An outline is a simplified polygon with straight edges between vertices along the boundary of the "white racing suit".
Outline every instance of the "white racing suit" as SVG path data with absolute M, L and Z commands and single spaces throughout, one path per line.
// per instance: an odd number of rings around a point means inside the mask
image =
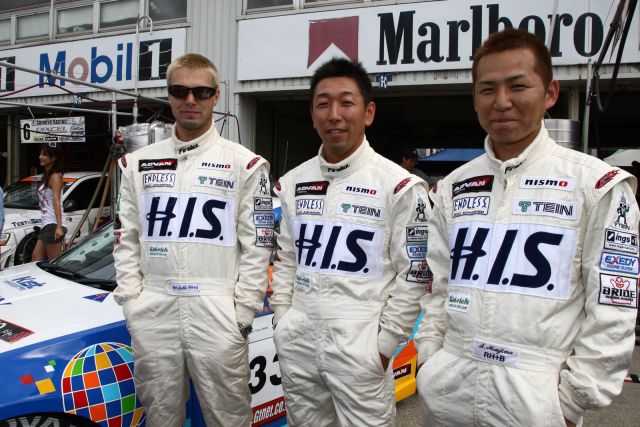
M 127 155 L 120 163 L 122 178 L 114 254 L 118 285 L 114 294 L 116 301 L 122 305 L 131 337 L 135 361 L 135 386 L 150 426 L 182 426 L 188 392 L 188 377 L 192 379 L 207 424 L 211 426 L 250 426 L 251 420 L 247 342 L 240 333 L 238 324 L 251 325 L 255 313 L 262 308 L 268 277 L 267 267 L 273 239 L 273 215 L 268 178 L 268 163 L 239 144 L 223 139 L 213 125 L 203 136 L 188 142 L 180 142 L 175 136 Z
M 282 376 L 289 426 L 387 426 L 394 425 L 395 409 L 393 370 L 383 371 L 379 353 L 391 358 L 399 343 L 407 338 L 420 311 L 419 298 L 426 293 L 431 278 L 424 260 L 427 247 L 427 219 L 430 213 L 427 184 L 373 151 L 366 140 L 349 158 L 335 164 L 328 163 L 319 155 L 287 173 L 276 185 L 275 190 L 282 203 L 283 220 L 278 241 L 281 261 L 274 265 L 272 306 L 277 323 L 274 335 Z
M 460 167 L 439 183 L 436 194 L 430 194 L 434 204 L 430 225 L 428 262 L 434 275 L 433 293 L 424 297 L 421 305 L 426 313 L 415 340 L 419 357 L 418 389 L 424 409 L 424 426 L 565 426 L 564 418 L 579 424 L 585 410 L 605 406 L 620 392 L 632 356 L 637 302 L 639 214 L 635 199 L 636 181 L 631 175 L 598 159 L 557 145 L 543 127 L 531 145 L 519 157 L 502 162 L 496 159 L 487 138 L 485 144 L 486 154 Z

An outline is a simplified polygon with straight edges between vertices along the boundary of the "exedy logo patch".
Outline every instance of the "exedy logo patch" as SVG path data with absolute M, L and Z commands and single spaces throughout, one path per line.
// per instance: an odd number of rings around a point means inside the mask
M 452 185 L 452 197 L 455 197 L 459 195 L 464 193 L 483 192 L 488 192 L 492 191 L 492 187 L 494 179 L 494 176 L 490 175 L 485 176 L 480 176 L 469 178 L 465 180 L 457 182 Z

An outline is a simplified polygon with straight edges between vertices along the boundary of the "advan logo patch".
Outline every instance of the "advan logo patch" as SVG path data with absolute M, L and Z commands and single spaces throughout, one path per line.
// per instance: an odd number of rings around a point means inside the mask
M 478 221 L 453 223 L 449 245 L 450 249 L 450 270 L 449 285 L 466 286 L 489 291 L 522 294 L 562 300 L 567 300 L 569 296 L 571 276 L 570 271 L 577 244 L 577 230 L 538 224 L 496 224 Z
M 157 159 L 139 160 L 139 172 L 142 172 L 154 170 L 176 170 L 177 166 L 177 159 L 173 158 L 167 159 Z
M 452 184 L 452 197 L 454 198 L 459 195 L 464 193 L 483 192 L 488 192 L 492 191 L 492 187 L 494 179 L 494 176 L 490 175 L 484 176 L 478 176 L 469 178 Z
M 314 182 L 309 182 L 297 183 L 295 189 L 295 197 L 306 195 L 326 195 L 329 182 L 327 181 L 318 181 Z
M 599 303 L 601 304 L 632 308 L 636 309 L 638 307 L 637 302 L 637 278 L 619 275 L 600 274 L 600 286 Z
M 203 193 L 183 193 L 149 192 L 139 196 L 141 232 L 140 237 L 141 241 L 165 241 L 187 243 L 195 242 L 221 246 L 235 246 L 237 242 L 235 222 L 236 212 L 235 199 Z

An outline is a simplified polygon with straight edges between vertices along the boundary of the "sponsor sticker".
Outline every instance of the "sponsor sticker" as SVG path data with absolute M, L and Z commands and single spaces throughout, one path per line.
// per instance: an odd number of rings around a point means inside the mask
M 337 213 L 343 215 L 358 217 L 362 217 L 375 220 L 380 221 L 384 219 L 384 208 L 357 204 L 353 203 L 345 202 L 341 202 L 337 207 Z
M 605 232 L 604 248 L 607 249 L 623 252 L 634 254 L 638 254 L 638 235 L 613 229 L 606 229 Z
M 264 172 L 261 172 L 259 183 L 259 193 L 265 196 L 269 194 L 268 188 L 268 180 Z
M 449 311 L 454 311 L 466 313 L 470 310 L 470 294 L 466 293 L 456 292 L 449 292 L 448 295 L 447 307 Z
M 428 249 L 426 244 L 407 244 L 406 249 L 408 257 L 412 259 L 425 259 Z
M 381 277 L 382 271 L 382 254 L 384 249 L 385 235 L 385 228 L 345 221 L 327 221 L 305 218 L 292 218 L 290 224 L 294 244 L 297 254 L 297 265 L 299 270 L 326 275 L 372 279 Z
M 305 275 L 297 274 L 296 273 L 295 288 L 298 289 L 306 291 L 309 291 L 311 287 L 311 282 L 309 277 Z
M 599 302 L 600 304 L 609 305 L 632 308 L 636 309 L 638 307 L 637 302 L 637 277 L 631 277 L 619 275 L 614 275 L 604 274 L 600 273 L 600 285 Z
M 621 191 L 620 198 L 616 212 L 617 215 L 612 226 L 616 228 L 624 229 L 625 230 L 629 230 L 630 226 L 628 225 L 626 216 L 630 209 L 630 205 L 627 200 L 625 196 L 624 192 Z
M 272 211 L 273 209 L 273 202 L 271 197 L 254 197 L 254 211 Z
M 209 161 L 200 161 L 197 167 L 199 169 L 205 169 L 216 170 L 220 171 L 229 172 L 233 171 L 233 165 L 229 163 L 220 163 Z
M 550 177 L 528 176 L 522 176 L 520 182 L 520 188 L 527 189 L 552 189 L 566 191 L 573 191 L 575 187 L 575 181 L 573 178 L 563 177 Z
M 492 343 L 477 339 L 474 339 L 474 343 L 473 356 L 479 359 L 492 363 L 510 366 L 516 366 L 519 358 L 519 348 L 507 346 Z
M 259 156 L 257 156 L 250 160 L 246 167 L 247 170 L 249 170 L 255 166 L 259 161 L 262 158 Z
M 192 144 L 187 146 L 181 147 L 178 150 L 178 154 L 182 154 L 193 150 L 199 147 L 199 143 L 195 143 L 197 144 Z
M 149 257 L 156 258 L 161 258 L 168 259 L 169 249 L 167 246 L 151 245 L 148 247 L 148 251 Z
M 449 250 L 450 256 L 449 285 L 466 286 L 493 292 L 501 292 L 528 295 L 567 301 L 570 294 L 570 284 L 573 279 L 566 269 L 572 264 L 577 245 L 578 231 L 574 229 L 541 224 L 520 223 L 500 224 L 474 220 L 454 222 L 450 231 Z
M 324 199 L 296 199 L 296 215 L 323 215 L 324 207 Z
M 409 270 L 406 277 L 406 281 L 410 282 L 425 283 L 430 284 L 433 279 L 433 275 L 426 261 L 427 260 L 416 261 L 418 260 L 412 260 Z
M 295 197 L 306 195 L 326 195 L 329 182 L 327 181 L 318 181 L 314 182 L 309 182 L 297 183 L 295 189 Z
M 599 189 L 603 187 L 616 177 L 620 170 L 616 169 L 615 170 L 609 171 L 598 180 L 595 185 L 595 189 Z
M 28 336 L 33 334 L 33 332 L 25 328 L 5 320 L 0 319 L 0 339 L 4 341 L 9 343 L 13 343 Z
M 411 180 L 411 179 L 409 176 L 398 183 L 394 189 L 393 194 L 396 194 L 402 190 Z
M 200 294 L 200 283 L 187 283 L 173 282 L 168 286 L 171 286 L 169 290 L 171 294 Z
M 416 226 L 412 227 L 406 227 L 406 242 L 416 242 L 427 241 L 429 232 L 428 230 L 428 226 Z
M 473 215 L 487 215 L 489 210 L 490 200 L 490 196 L 478 196 L 474 197 L 460 197 L 453 199 L 453 212 L 452 216 L 455 218 L 462 216 Z
M 422 195 L 418 195 L 417 198 L 416 206 L 415 211 L 416 211 L 416 215 L 414 218 L 414 222 L 421 223 L 425 223 L 427 222 L 427 218 L 425 213 L 426 205 L 425 201 L 424 200 L 421 196 Z
M 639 274 L 638 263 L 638 257 L 612 253 L 602 252 L 600 268 L 604 270 L 612 271 L 631 274 Z
M 393 372 L 394 380 L 410 375 L 412 371 L 411 369 L 411 365 L 410 363 L 401 366 L 397 368 L 393 369 Z
M 533 199 L 515 199 L 513 206 L 513 214 L 518 215 L 547 216 L 567 220 L 573 220 L 577 219 L 578 213 L 578 205 L 574 202 L 568 201 Z
M 484 192 L 488 192 L 492 191 L 492 187 L 494 179 L 494 175 L 487 175 L 483 176 L 478 176 L 469 178 L 452 184 L 452 197 L 454 198 L 459 195 L 465 193 Z
M 212 176 L 202 175 L 196 175 L 194 185 L 202 187 L 214 188 L 222 190 L 231 191 L 235 192 L 237 188 L 235 180 L 231 180 L 224 178 Z
M 380 193 L 377 189 L 370 187 L 363 186 L 352 184 L 344 184 L 342 188 L 342 193 L 353 195 L 365 196 L 375 198 L 380 198 Z
M 260 213 L 254 213 L 253 216 L 253 221 L 256 226 L 273 226 L 275 222 L 275 214 L 272 212 L 262 212 Z
M 149 171 L 154 170 L 176 170 L 177 166 L 177 159 L 173 158 L 168 158 L 164 159 L 147 159 L 139 160 L 139 172 Z
M 143 188 L 162 187 L 174 187 L 175 181 L 175 173 L 144 173 L 143 176 Z
M 5 284 L 19 291 L 27 291 L 32 289 L 35 287 L 41 287 L 47 284 L 44 282 L 38 282 L 35 277 L 29 276 L 24 276 L 22 277 L 18 277 L 7 280 L 3 282 Z
M 337 173 L 347 169 L 350 167 L 350 164 L 346 164 L 338 167 L 327 167 L 327 172 L 330 173 Z
M 255 246 L 260 247 L 266 247 L 270 248 L 273 247 L 274 232 L 273 228 L 263 227 L 257 227 L 256 230 L 256 241 Z

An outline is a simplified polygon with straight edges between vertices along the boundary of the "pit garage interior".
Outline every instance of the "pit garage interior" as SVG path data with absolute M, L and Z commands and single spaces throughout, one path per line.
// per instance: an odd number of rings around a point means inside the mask
M 367 138 L 376 151 L 395 162 L 400 162 L 402 152 L 406 147 L 427 148 L 482 148 L 485 134 L 477 121 L 473 105 L 470 85 L 458 88 L 447 87 L 447 93 L 414 89 L 396 90 L 392 93 L 374 88 L 374 99 L 377 108 L 374 122 L 367 131 Z M 321 142 L 311 123 L 308 95 L 262 96 L 254 94 L 257 98 L 256 125 L 256 151 L 271 161 L 272 178 L 278 178 L 289 170 L 317 154 Z M 597 120 L 600 140 L 590 135 L 589 149 L 597 149 L 597 156 L 602 158 L 621 148 L 635 148 L 640 146 L 640 123 L 637 104 L 639 94 L 637 90 L 631 91 L 626 83 L 622 82 L 617 85 L 609 108 L 595 117 L 592 112 L 589 121 Z M 460 162 L 420 162 L 418 166 L 430 176 L 442 176 L 459 166 Z M 549 118 L 566 119 L 570 113 L 568 92 L 561 90 L 558 102 L 549 112 Z M 579 90 L 580 122 L 584 116 L 585 96 L 584 90 Z

